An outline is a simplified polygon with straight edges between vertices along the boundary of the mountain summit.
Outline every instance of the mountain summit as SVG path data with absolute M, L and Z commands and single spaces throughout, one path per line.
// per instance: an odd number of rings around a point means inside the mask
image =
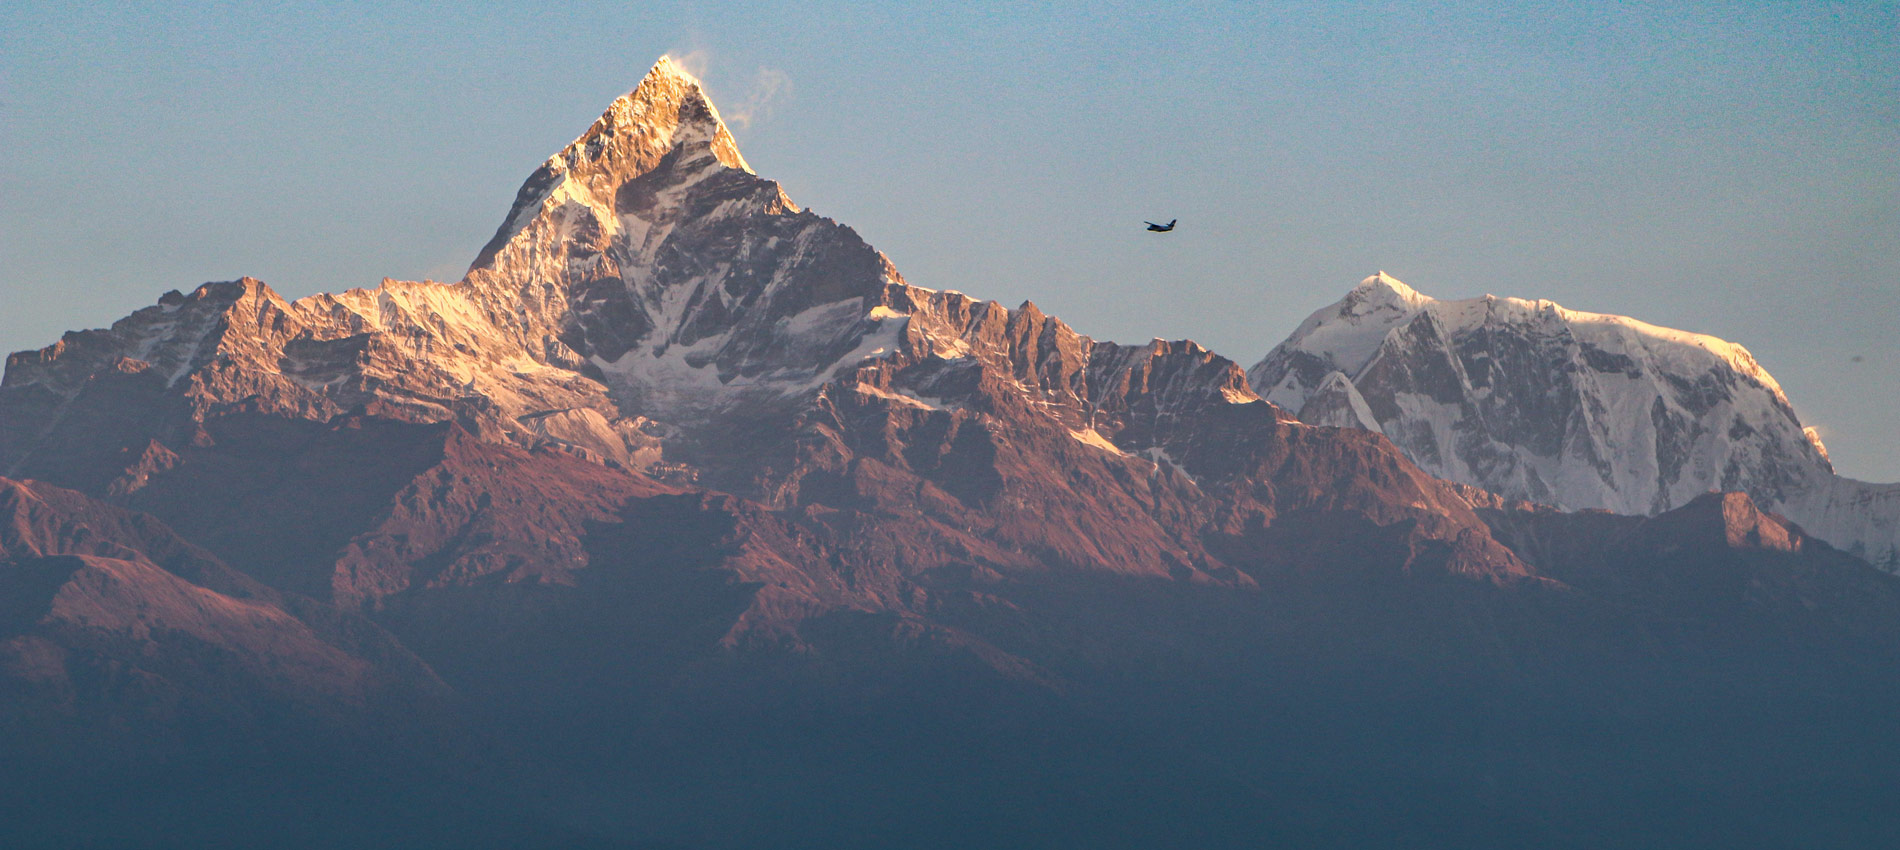
M 535 217 L 565 203 L 576 203 L 598 210 L 613 210 L 615 190 L 629 179 L 654 170 L 660 160 L 678 149 L 686 159 L 709 155 L 727 167 L 751 171 L 700 82 L 668 57 L 664 55 L 635 89 L 616 99 L 590 128 L 560 152 L 550 157 L 520 190 L 510 212 L 490 243 L 481 251 L 470 270 L 486 267 L 500 250 Z

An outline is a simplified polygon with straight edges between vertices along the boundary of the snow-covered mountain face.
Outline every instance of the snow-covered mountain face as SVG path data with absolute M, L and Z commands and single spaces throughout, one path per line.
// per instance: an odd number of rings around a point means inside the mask
M 1568 310 L 1552 302 L 1493 297 L 1451 301 L 1429 298 L 1382 272 L 1363 281 L 1338 302 L 1314 313 L 1248 373 L 1258 393 L 1310 423 L 1382 432 L 1418 464 L 1435 475 L 1505 496 L 1573 509 L 1595 508 L 1649 515 L 1679 507 L 1709 490 L 1740 490 L 1796 520 L 1810 531 L 1880 562 L 1894 549 L 1900 517 L 1900 485 L 1874 485 L 1835 476 L 1819 438 L 1802 426 L 1781 388 L 1741 345 L 1622 317 Z

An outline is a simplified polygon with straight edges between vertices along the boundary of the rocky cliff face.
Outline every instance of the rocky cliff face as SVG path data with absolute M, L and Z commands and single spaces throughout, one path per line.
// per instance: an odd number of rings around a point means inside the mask
M 1648 515 L 1679 507 L 1711 490 L 1744 491 L 1815 533 L 1878 563 L 1900 544 L 1900 485 L 1870 484 L 1836 476 L 1813 432 L 1804 429 L 1780 387 L 1743 347 L 1714 338 L 1655 326 L 1624 317 L 1570 311 L 1550 302 L 1491 297 L 1462 301 L 1436 301 L 1381 273 L 1364 281 L 1339 302 L 1315 313 L 1248 373 L 1260 394 L 1311 422 L 1382 432 L 1431 474 L 1500 494 L 1574 509 L 1593 508 Z

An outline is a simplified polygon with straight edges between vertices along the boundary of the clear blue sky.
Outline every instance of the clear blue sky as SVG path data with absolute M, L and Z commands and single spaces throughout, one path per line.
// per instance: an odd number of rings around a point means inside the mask
M 1092 3 L 1050 9 L 981 4 L 509 4 L 6 3 L 0 1 L 0 349 L 41 347 L 69 328 L 102 326 L 171 289 L 251 274 L 294 296 L 403 278 L 456 278 L 498 224 L 520 182 L 665 53 L 688 57 L 728 117 L 749 161 L 803 204 L 852 225 L 918 284 L 1041 306 L 1098 339 L 1192 338 L 1249 365 L 1306 315 L 1380 268 L 1437 297 L 1516 294 L 1713 334 L 1746 344 L 1783 383 L 1806 421 L 1821 426 L 1842 472 L 1874 480 L 1900 480 L 1900 10 L 1892 3 Z M 1180 230 L 1165 239 L 1140 234 L 1140 220 L 1180 218 Z

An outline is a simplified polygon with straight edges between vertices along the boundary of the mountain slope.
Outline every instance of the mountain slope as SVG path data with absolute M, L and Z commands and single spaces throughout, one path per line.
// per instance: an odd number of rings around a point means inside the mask
M 1870 484 L 1836 476 L 1813 432 L 1804 429 L 1778 384 L 1743 347 L 1714 338 L 1655 326 L 1624 317 L 1570 311 L 1550 302 L 1491 297 L 1459 301 L 1434 300 L 1381 273 L 1364 281 L 1339 302 L 1316 312 L 1248 373 L 1261 395 L 1312 422 L 1383 432 L 1429 473 L 1507 496 L 1577 509 L 1594 508 L 1647 515 L 1679 507 L 1710 490 L 1742 490 L 1811 531 L 1878 563 L 1900 543 L 1900 484 Z
M 381 629 L 362 619 L 266 587 L 177 536 L 155 519 L 41 483 L 0 479 L 0 724 L 9 729 L 5 744 L 9 756 L 51 771 L 134 769 L 161 763 L 198 766 L 281 745 L 298 752 L 310 736 L 342 750 L 367 746 L 366 730 L 382 726 L 379 747 L 448 726 L 449 691 L 432 671 Z

